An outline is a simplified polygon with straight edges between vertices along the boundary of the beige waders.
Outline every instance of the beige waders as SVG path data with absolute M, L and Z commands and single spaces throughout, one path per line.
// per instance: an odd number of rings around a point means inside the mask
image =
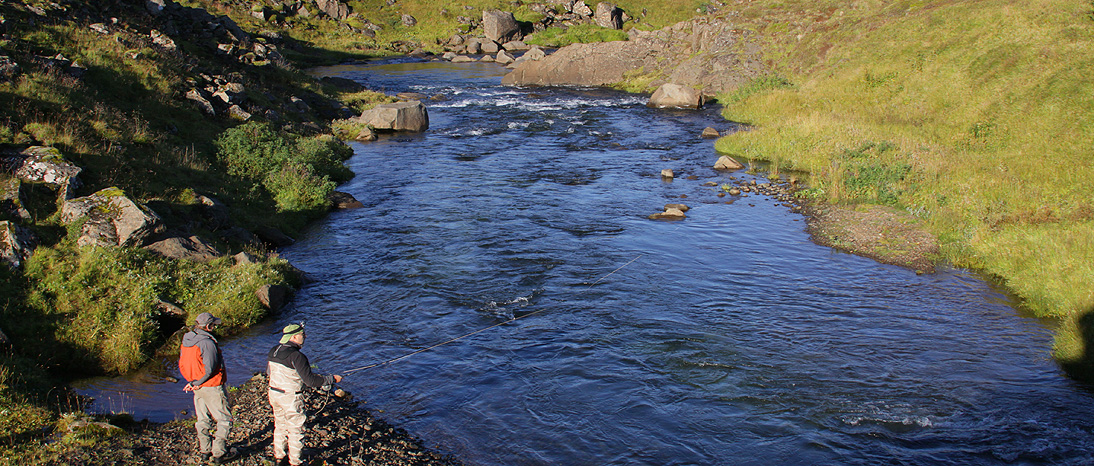
M 226 390 L 224 385 L 208 387 L 201 387 L 193 390 L 196 419 L 195 425 L 199 444 L 199 452 L 204 453 L 209 453 L 214 457 L 220 457 L 226 454 L 227 450 L 226 445 L 229 432 L 233 421 L 229 407 Z M 215 422 L 215 436 L 210 432 Z
M 270 375 L 270 385 L 268 396 L 272 409 L 274 418 L 273 451 L 275 458 L 285 458 L 287 453 L 290 466 L 302 464 L 302 457 L 304 426 L 306 419 L 301 391 L 303 387 L 302 381 L 295 370 L 280 364 L 270 363 L 267 368 Z

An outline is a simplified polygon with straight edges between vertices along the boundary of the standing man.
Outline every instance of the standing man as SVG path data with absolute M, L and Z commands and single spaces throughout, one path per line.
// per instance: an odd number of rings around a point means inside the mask
M 193 329 L 184 335 L 180 349 L 179 370 L 188 383 L 184 388 L 185 392 L 193 392 L 200 460 L 204 462 L 210 461 L 214 464 L 222 464 L 237 458 L 238 454 L 235 449 L 230 450 L 226 448 L 227 440 L 233 420 L 231 415 L 225 387 L 226 375 L 223 358 L 216 339 L 210 332 L 222 321 L 206 311 L 198 315 Z M 216 427 L 215 436 L 211 435 L 210 430 L 215 421 Z
M 300 350 L 305 341 L 304 327 L 302 323 L 285 326 L 280 341 L 268 354 L 269 398 L 274 418 L 273 453 L 277 466 L 282 466 L 287 458 L 290 466 L 302 465 L 303 432 L 306 416 L 303 409 L 302 391 L 305 385 L 315 389 L 330 390 L 332 385 L 343 380 L 341 375 L 327 375 L 323 376 L 313 373 L 308 359 Z

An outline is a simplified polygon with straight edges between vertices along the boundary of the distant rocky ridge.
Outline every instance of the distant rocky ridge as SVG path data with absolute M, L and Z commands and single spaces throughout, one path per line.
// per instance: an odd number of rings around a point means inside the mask
M 730 18 L 706 16 L 697 18 L 655 31 L 630 30 L 630 40 L 598 43 L 568 45 L 539 60 L 523 62 L 503 78 L 502 83 L 509 85 L 558 85 L 607 86 L 622 82 L 637 75 L 654 76 L 649 85 L 651 89 L 666 83 L 673 83 L 697 88 L 705 95 L 711 96 L 723 91 L 730 90 L 768 71 L 761 58 L 761 48 L 746 29 L 736 27 Z

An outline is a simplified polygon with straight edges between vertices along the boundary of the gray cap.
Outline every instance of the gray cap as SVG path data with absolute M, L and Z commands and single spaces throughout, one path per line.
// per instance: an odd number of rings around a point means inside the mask
M 223 321 L 221 319 L 214 316 L 208 312 L 203 312 L 197 316 L 195 320 L 197 325 L 202 326 L 206 326 L 212 324 L 219 324 Z

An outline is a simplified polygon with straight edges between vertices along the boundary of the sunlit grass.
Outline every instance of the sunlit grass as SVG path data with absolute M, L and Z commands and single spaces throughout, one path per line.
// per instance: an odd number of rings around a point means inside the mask
M 754 26 L 772 40 L 777 72 L 795 86 L 764 89 L 739 99 L 726 99 L 725 117 L 754 124 L 756 128 L 718 140 L 717 149 L 747 158 L 768 159 L 811 172 L 814 194 L 831 202 L 863 201 L 848 188 L 849 171 L 841 155 L 870 141 L 888 141 L 897 148 L 877 160 L 910 168 L 895 202 L 926 221 L 940 237 L 948 257 L 955 264 L 974 267 L 1003 280 L 1037 316 L 1067 316 L 1094 310 L 1091 292 L 1094 281 L 1094 195 L 1094 27 L 1090 4 L 1049 0 L 1028 2 L 992 1 L 859 2 L 854 8 L 837 2 L 754 2 L 750 8 L 765 10 L 765 17 L 791 17 L 776 35 L 764 23 Z

